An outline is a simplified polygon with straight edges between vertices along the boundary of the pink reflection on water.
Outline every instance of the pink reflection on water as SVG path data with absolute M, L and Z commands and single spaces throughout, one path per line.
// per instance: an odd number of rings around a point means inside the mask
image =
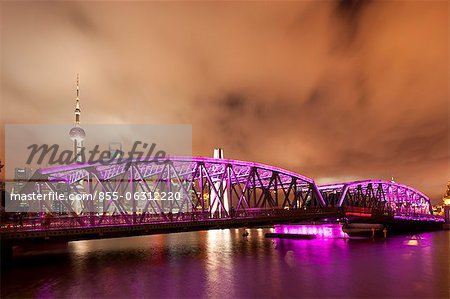
M 296 225 L 276 225 L 274 228 L 274 233 L 291 234 L 295 234 L 314 235 L 318 238 L 344 238 L 348 237 L 347 234 L 342 231 L 342 226 L 339 224 L 301 224 Z

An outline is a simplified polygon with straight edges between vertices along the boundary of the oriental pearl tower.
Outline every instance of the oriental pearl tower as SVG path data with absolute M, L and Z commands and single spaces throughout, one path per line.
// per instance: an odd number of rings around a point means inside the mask
M 77 163 L 82 163 L 84 162 L 81 153 L 83 149 L 83 142 L 85 138 L 86 135 L 84 130 L 83 129 L 80 125 L 80 119 L 81 111 L 80 107 L 79 90 L 79 77 L 77 73 L 76 97 L 75 116 L 75 123 L 74 127 L 72 127 L 69 133 L 69 135 L 73 142 L 74 146 L 74 154 L 76 158 L 77 159 L 75 159 Z

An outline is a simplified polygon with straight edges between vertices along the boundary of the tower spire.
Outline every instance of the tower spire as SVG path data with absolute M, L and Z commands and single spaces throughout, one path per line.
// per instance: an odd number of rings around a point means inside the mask
M 76 91 L 76 95 L 75 118 L 75 124 L 73 128 L 69 131 L 69 135 L 73 142 L 74 148 L 74 154 L 76 158 L 77 163 L 81 163 L 84 161 L 82 156 L 81 153 L 84 147 L 83 144 L 86 135 L 84 130 L 80 125 L 80 119 L 81 111 L 80 107 L 79 90 L 79 76 L 77 73 Z
M 76 94 L 76 99 L 75 116 L 75 124 L 78 125 L 80 124 L 80 119 L 81 111 L 80 107 L 79 90 L 79 76 L 77 72 L 77 77 Z

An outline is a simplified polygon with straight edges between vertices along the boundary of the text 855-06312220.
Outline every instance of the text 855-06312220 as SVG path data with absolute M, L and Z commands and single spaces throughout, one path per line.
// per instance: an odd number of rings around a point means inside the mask
M 135 200 L 145 201 L 152 200 L 159 200 L 163 201 L 168 200 L 168 201 L 175 200 L 181 200 L 181 192 L 161 192 L 155 191 L 153 192 L 127 192 L 119 194 L 119 192 L 102 192 L 94 193 L 94 199 L 105 200 L 120 200 L 118 199 Z

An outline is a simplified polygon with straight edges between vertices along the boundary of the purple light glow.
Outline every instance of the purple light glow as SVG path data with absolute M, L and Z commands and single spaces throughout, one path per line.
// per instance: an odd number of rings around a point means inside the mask
M 422 221 L 441 222 L 445 222 L 445 218 L 441 216 L 433 216 L 435 215 L 427 216 L 423 215 L 415 217 L 413 216 L 407 216 L 397 215 L 393 217 L 395 218 L 393 219 L 413 220 L 414 221 Z
M 101 182 L 110 181 L 114 183 L 111 190 L 126 190 L 129 179 L 140 183 L 147 190 L 162 188 L 161 181 L 188 181 L 196 194 L 203 193 L 196 198 L 205 204 L 205 194 L 216 198 L 206 209 L 212 218 L 215 213 L 215 207 L 219 204 L 225 216 L 229 217 L 229 207 L 226 203 L 229 195 L 236 196 L 234 211 L 241 213 L 239 217 L 247 217 L 248 212 L 252 213 L 253 208 L 263 208 L 259 206 L 252 206 L 245 191 L 262 190 L 261 194 L 269 193 L 272 199 L 284 194 L 282 208 L 274 204 L 269 208 L 293 211 L 313 207 L 346 208 L 346 215 L 371 217 L 373 210 L 356 211 L 351 210 L 366 206 L 367 201 L 378 206 L 389 216 L 406 216 L 402 219 L 434 221 L 439 222 L 444 220 L 437 218 L 429 218 L 432 214 L 430 201 L 428 197 L 419 191 L 405 185 L 381 180 L 366 180 L 317 186 L 313 180 L 299 174 L 268 165 L 235 160 L 198 157 L 184 157 L 170 156 L 167 163 L 159 164 L 152 157 L 131 159 L 129 164 L 114 161 L 108 165 L 96 164 L 68 165 L 39 169 L 23 192 L 41 190 L 38 183 L 44 180 L 50 188 L 57 188 L 49 183 L 65 182 L 67 186 L 78 192 L 85 192 L 76 187 L 84 184 L 89 193 L 106 190 Z M 184 207 L 190 206 L 195 211 L 199 205 L 193 202 L 183 186 L 179 183 L 176 191 L 183 194 Z M 163 212 L 164 208 L 151 206 L 148 202 L 140 206 L 134 203 L 136 209 L 142 209 L 143 216 L 149 210 L 156 214 Z M 86 209 L 69 206 L 69 210 L 74 213 L 82 214 Z M 91 189 L 87 188 L 89 178 L 99 181 Z M 42 205 L 33 205 L 37 212 L 42 212 Z M 125 220 L 129 223 L 128 214 L 124 213 Z M 255 201 L 255 204 L 263 204 L 263 201 Z M 214 194 L 225 194 L 222 196 L 214 197 Z M 203 179 L 209 187 L 205 189 Z M 222 217 L 220 213 L 214 217 Z M 350 198 L 357 198 L 356 202 Z M 251 215 L 257 217 L 262 215 Z
M 171 156 L 166 159 L 171 161 L 190 162 L 194 162 L 224 164 L 230 164 L 238 166 L 254 167 L 266 170 L 279 172 L 284 173 L 291 176 L 297 177 L 306 182 L 310 183 L 314 183 L 314 180 L 294 172 L 283 169 L 276 167 L 264 164 L 245 161 L 226 159 L 221 159 L 202 157 L 191 157 Z M 57 172 L 71 171 L 73 170 L 91 167 L 106 166 L 100 163 L 91 164 L 86 163 L 84 164 L 74 164 L 57 166 L 40 169 L 42 174 L 49 174 Z M 154 157 L 140 157 L 139 159 L 135 158 L 131 159 L 130 162 L 142 162 L 143 159 L 145 163 L 146 161 L 154 162 Z M 117 165 L 114 161 L 107 165 L 110 166 Z
M 313 235 L 319 238 L 325 239 L 342 238 L 346 238 L 347 234 L 342 231 L 342 226 L 339 224 L 327 224 L 317 225 L 308 224 L 304 225 L 276 225 L 273 232 L 283 234 L 292 234 Z

